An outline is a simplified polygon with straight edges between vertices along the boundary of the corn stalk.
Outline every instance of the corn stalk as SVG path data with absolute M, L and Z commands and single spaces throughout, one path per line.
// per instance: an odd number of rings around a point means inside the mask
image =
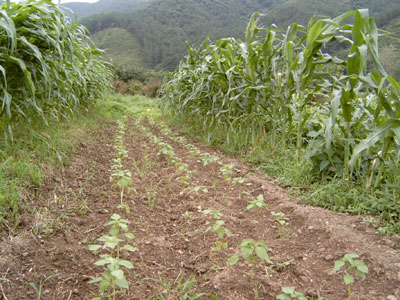
M 72 23 L 61 8 L 49 0 L 29 0 L 25 3 L 3 3 L 0 13 L 0 127 L 5 134 L 5 140 L 12 137 L 12 127 L 14 123 L 40 118 L 46 122 L 48 117 L 64 117 L 81 107 L 88 107 L 96 98 L 100 98 L 103 92 L 108 86 L 112 74 L 100 59 L 102 52 L 93 47 L 85 28 L 76 23 Z

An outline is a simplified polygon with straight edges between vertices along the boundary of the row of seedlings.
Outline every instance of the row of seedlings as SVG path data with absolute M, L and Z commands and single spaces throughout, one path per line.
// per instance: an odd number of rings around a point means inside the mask
M 93 244 L 89 245 L 89 249 L 100 258 L 93 264 L 104 267 L 103 274 L 88 282 L 91 283 L 98 283 L 99 289 L 98 294 L 91 300 L 100 300 L 104 297 L 115 300 L 118 293 L 125 293 L 129 289 L 129 285 L 122 267 L 129 269 L 133 269 L 134 267 L 131 262 L 121 257 L 121 252 L 133 252 L 138 250 L 126 241 L 131 240 L 136 236 L 128 228 L 130 222 L 117 214 L 113 214 L 104 226 L 110 226 L 109 233 L 103 235 L 97 239 L 100 244 Z M 120 204 L 117 208 L 125 208 L 128 213 L 131 210 L 128 204 L 124 203 L 124 194 L 130 185 L 132 185 L 132 176 L 131 172 L 123 167 L 123 160 L 128 159 L 128 153 L 124 145 L 124 138 L 126 127 L 123 119 L 117 121 L 118 125 L 114 146 L 115 156 L 112 160 L 110 181 L 120 190 Z
M 220 173 L 227 182 L 231 184 L 244 184 L 246 180 L 244 177 L 237 177 L 231 176 L 236 172 L 234 164 L 223 164 L 219 157 L 200 150 L 194 145 L 189 143 L 185 137 L 175 134 L 165 123 L 160 123 L 161 132 L 172 140 L 180 144 L 187 149 L 192 156 L 200 158 L 199 162 L 206 166 L 211 163 L 222 165 L 219 170 Z M 251 267 L 251 280 L 254 284 L 255 288 L 255 298 L 259 299 L 256 279 L 254 276 L 254 272 L 257 265 L 263 262 L 273 264 L 268 255 L 268 246 L 262 241 L 257 241 L 247 238 L 240 243 L 238 247 L 240 251 L 227 260 L 227 265 L 235 265 L 242 257 Z M 351 297 L 351 285 L 354 281 L 354 277 L 357 276 L 364 279 L 368 272 L 368 268 L 362 260 L 360 260 L 358 254 L 352 253 L 345 255 L 336 262 L 332 271 L 337 272 L 346 267 L 343 278 L 348 290 L 348 296 Z M 211 251 L 220 251 L 228 247 L 227 238 L 231 236 L 231 231 L 225 227 L 225 223 L 222 219 L 223 215 L 219 210 L 210 209 L 200 211 L 204 214 L 212 216 L 213 222 L 207 221 L 206 225 L 208 225 L 206 231 L 214 231 L 217 236 L 217 240 Z M 278 228 L 280 237 L 284 237 L 288 232 L 289 218 L 282 212 L 277 212 L 271 211 L 270 213 L 274 218 Z M 294 287 L 286 286 L 282 288 L 282 293 L 276 297 L 280 300 L 305 300 L 307 299 L 302 292 L 296 291 Z M 256 210 L 258 216 L 261 209 L 267 207 L 263 195 L 261 194 L 247 204 L 246 210 Z M 318 300 L 322 300 L 324 298 L 319 296 Z M 241 197 L 242 191 L 240 191 L 239 198 Z

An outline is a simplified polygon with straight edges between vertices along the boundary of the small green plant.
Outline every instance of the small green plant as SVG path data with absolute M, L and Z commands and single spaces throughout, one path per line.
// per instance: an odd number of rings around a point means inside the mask
M 180 195 L 184 195 L 187 191 L 188 193 L 193 200 L 193 194 L 199 197 L 200 205 L 201 207 L 202 205 L 202 195 L 208 194 L 209 191 L 207 187 L 203 186 L 198 186 L 192 187 L 188 186 L 180 192 Z
M 206 225 L 210 225 L 207 228 L 205 232 L 207 232 L 211 230 L 215 232 L 217 235 L 217 240 L 215 244 L 215 247 L 212 247 L 211 250 L 217 252 L 227 248 L 229 243 L 223 240 L 225 237 L 229 237 L 231 236 L 231 232 L 228 228 L 224 228 L 225 222 L 221 219 L 223 215 L 217 210 L 205 210 L 201 212 L 206 215 L 211 214 L 214 220 L 215 220 L 213 223 L 209 221 L 206 222 Z
M 258 241 L 256 242 L 252 239 L 247 238 L 242 241 L 239 246 L 240 252 L 235 254 L 227 260 L 227 264 L 231 266 L 235 265 L 239 260 L 241 256 L 251 267 L 251 281 L 254 282 L 255 288 L 255 298 L 259 300 L 258 291 L 258 285 L 255 279 L 255 270 L 257 266 L 261 263 L 265 262 L 271 264 L 273 264 L 268 254 L 268 248 L 266 244 L 262 241 Z
M 147 153 L 145 153 L 141 158 L 141 165 L 139 165 L 137 161 L 133 159 L 132 158 L 132 163 L 133 167 L 136 171 L 141 179 L 145 179 L 148 173 L 152 170 L 153 164 L 153 162 L 149 157 Z
M 156 202 L 158 193 L 157 191 L 157 187 L 164 181 L 162 180 L 160 181 L 156 184 L 154 184 L 152 180 L 150 180 L 150 184 L 145 188 L 146 192 L 147 200 L 147 205 L 149 206 L 150 210 L 152 210 Z
M 224 179 L 230 182 L 231 182 L 231 176 L 234 172 L 234 168 L 235 168 L 234 164 L 226 164 L 228 165 L 223 165 L 220 169 L 221 174 L 224 176 Z
M 202 155 L 201 153 L 201 161 L 203 164 L 203 166 L 206 166 L 212 163 L 216 163 L 220 160 L 219 157 L 211 155 L 212 154 L 207 153 L 203 153 Z
M 117 186 L 120 190 L 120 199 L 121 203 L 119 207 L 124 208 L 128 211 L 129 211 L 129 206 L 123 202 L 124 194 L 125 190 L 133 183 L 132 180 L 132 173 L 128 170 L 117 170 L 112 173 L 110 180 L 111 182 L 115 182 L 114 186 Z
M 155 300 L 167 300 L 172 299 L 193 300 L 198 299 L 202 297 L 208 296 L 215 300 L 219 300 L 218 297 L 210 293 L 195 293 L 195 287 L 196 279 L 194 275 L 192 274 L 185 278 L 186 276 L 184 272 L 181 272 L 172 284 L 160 277 L 159 279 L 149 278 L 145 278 L 142 280 L 149 280 L 153 281 L 161 286 L 161 288 L 157 288 L 158 292 L 157 296 L 150 299 Z
M 257 210 L 257 218 L 259 215 L 259 210 L 262 208 L 266 208 L 266 203 L 265 203 L 263 195 L 261 195 L 261 194 L 257 196 L 257 198 L 249 203 L 246 209 L 248 210 L 255 209 Z
M 348 297 L 351 298 L 351 285 L 354 281 L 354 274 L 362 278 L 365 278 L 369 271 L 367 266 L 362 260 L 358 259 L 359 255 L 355 253 L 346 254 L 340 259 L 336 261 L 333 270 L 334 274 L 344 267 L 348 267 L 344 274 L 343 279 L 345 283 L 348 287 Z
M 43 280 L 40 280 L 40 283 L 38 287 L 34 282 L 30 282 L 29 284 L 35 291 L 38 297 L 37 300 L 40 300 L 42 295 L 42 290 L 44 285 L 48 280 L 57 275 L 59 274 L 58 273 L 51 275 L 47 277 Z
M 159 151 L 157 153 L 158 156 L 163 156 L 167 158 L 168 165 L 175 162 L 175 154 L 173 150 L 172 146 L 164 142 L 160 142 L 156 145 L 159 147 Z
M 186 186 L 190 184 L 191 178 L 191 177 L 187 175 L 183 175 L 178 177 L 175 179 L 175 181 L 180 183 L 181 184 L 186 185 Z
M 283 212 L 277 212 L 271 211 L 271 215 L 274 216 L 275 220 L 278 224 L 279 229 L 279 233 L 281 237 L 285 237 L 284 236 L 289 230 L 287 226 L 289 225 L 289 220 Z
M 297 292 L 294 287 L 287 286 L 280 288 L 282 289 L 282 293 L 276 297 L 276 299 L 281 300 L 307 300 L 307 299 L 302 292 Z M 324 299 L 323 297 L 319 297 L 318 300 L 322 300 Z
M 107 294 L 108 299 L 116 300 L 117 286 L 123 292 L 129 288 L 129 284 L 121 267 L 122 266 L 132 270 L 133 266 L 128 260 L 120 258 L 120 251 L 128 251 L 133 252 L 137 250 L 137 248 L 127 244 L 121 247 L 121 243 L 125 241 L 123 237 L 130 239 L 135 237 L 133 233 L 128 232 L 128 227 L 129 221 L 121 218 L 118 214 L 112 214 L 110 222 L 109 220 L 104 226 L 111 226 L 109 233 L 104 235 L 97 239 L 98 241 L 103 242 L 103 245 L 94 244 L 89 246 L 89 250 L 95 253 L 101 249 L 108 249 L 109 253 L 100 255 L 100 259 L 94 264 L 97 266 L 106 266 L 106 267 L 102 275 L 90 281 L 89 283 L 99 283 L 99 290 L 100 296 L 92 299 L 93 300 L 101 300 L 103 295 Z
M 285 226 L 289 224 L 288 220 L 289 220 L 285 215 L 283 212 L 277 212 L 271 211 L 271 215 L 275 217 L 276 222 L 278 222 L 281 226 Z

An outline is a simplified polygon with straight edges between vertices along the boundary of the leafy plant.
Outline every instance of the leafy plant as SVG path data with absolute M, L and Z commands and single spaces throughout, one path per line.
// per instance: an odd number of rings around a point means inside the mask
M 224 241 L 224 237 L 230 237 L 231 235 L 231 231 L 227 228 L 224 227 L 225 223 L 222 219 L 221 221 L 222 216 L 223 216 L 221 212 L 217 210 L 209 209 L 210 210 L 205 210 L 201 212 L 206 215 L 211 214 L 215 222 L 206 221 L 206 225 L 209 225 L 206 230 L 205 232 L 207 232 L 211 230 L 215 232 L 217 235 L 217 240 L 214 247 L 211 248 L 212 250 L 217 252 L 227 248 L 228 246 L 228 242 Z
M 135 237 L 133 233 L 128 232 L 128 227 L 129 221 L 121 218 L 118 214 L 112 214 L 110 222 L 109 220 L 104 226 L 111 226 L 109 233 L 104 235 L 97 239 L 98 241 L 103 242 L 103 245 L 94 244 L 89 246 L 89 250 L 95 253 L 101 249 L 108 249 L 110 253 L 100 255 L 100 259 L 94 264 L 97 266 L 106 266 L 102 276 L 100 276 L 90 281 L 89 283 L 99 283 L 99 291 L 100 295 L 108 294 L 108 299 L 116 300 L 117 287 L 123 290 L 129 289 L 129 284 L 121 267 L 122 266 L 132 270 L 133 266 L 128 260 L 120 258 L 120 251 L 127 251 L 134 252 L 138 249 L 128 244 L 121 247 L 121 243 L 125 241 L 123 237 L 130 239 Z M 101 297 L 96 297 L 92 300 L 101 300 Z
M 161 288 L 158 288 L 158 295 L 151 298 L 154 300 L 167 300 L 172 299 L 193 300 L 201 298 L 207 296 L 213 298 L 211 299 L 219 300 L 218 297 L 210 293 L 195 293 L 195 287 L 196 279 L 193 273 L 186 278 L 186 274 L 183 272 L 181 272 L 172 284 L 166 281 L 162 278 L 157 279 L 151 278 L 146 278 L 143 280 L 150 280 L 161 285 Z
M 220 169 L 221 174 L 224 176 L 224 179 L 230 182 L 232 181 L 232 180 L 231 176 L 233 175 L 235 166 L 233 165 L 235 164 L 225 164 L 227 165 L 223 165 Z
M 38 297 L 37 300 L 40 300 L 42 295 L 42 290 L 44 285 L 48 280 L 57 275 L 59 274 L 57 273 L 52 275 L 51 275 L 47 277 L 43 280 L 41 280 L 39 286 L 37 286 L 34 282 L 30 282 L 29 284 L 35 291 Z
M 282 293 L 276 297 L 276 299 L 281 300 L 307 300 L 307 299 L 302 292 L 297 292 L 294 287 L 287 286 L 280 288 L 282 289 Z M 318 297 L 318 300 L 322 300 L 325 298 L 321 297 Z
M 397 183 L 400 177 L 399 162 L 399 141 L 400 83 L 386 72 L 379 61 L 378 44 L 379 32 L 367 9 L 348 11 L 334 19 L 312 17 L 306 27 L 294 23 L 284 30 L 275 27 L 263 28 L 259 25 L 257 12 L 252 16 L 247 27 L 244 40 L 225 38 L 212 43 L 206 40 L 202 50 L 187 46 L 188 55 L 175 72 L 169 75 L 162 89 L 164 111 L 175 118 L 202 130 L 206 139 L 230 151 L 244 153 L 259 151 L 261 157 L 266 146 L 271 156 L 291 157 L 290 168 L 297 178 L 313 176 L 317 179 L 341 178 L 345 184 L 363 186 L 370 198 L 378 194 L 388 204 L 379 209 L 364 201 L 357 207 L 368 207 L 368 211 L 377 214 L 384 212 L 398 214 L 395 201 L 399 196 L 400 190 Z M 355 200 L 331 206 L 341 210 L 354 211 Z M 331 47 L 339 47 L 343 51 L 345 59 L 336 57 L 325 51 Z M 289 148 L 294 150 L 294 155 L 287 154 Z M 232 173 L 223 176 L 230 180 Z M 345 24 L 349 20 L 355 20 L 350 24 Z
M 203 166 L 206 166 L 212 163 L 218 163 L 220 161 L 219 157 L 211 155 L 212 154 L 207 153 L 203 153 L 202 155 L 201 153 L 201 161 L 203 164 Z
M 103 94 L 109 86 L 110 81 L 113 75 L 111 71 L 101 59 L 102 51 L 94 47 L 84 26 L 71 22 L 61 7 L 48 0 L 41 1 L 29 0 L 18 3 L 8 1 L 1 5 L 0 24 L 0 92 L 1 105 L 0 112 L 0 129 L 5 135 L 4 141 L 13 141 L 13 125 L 23 121 L 30 122 L 41 118 L 46 125 L 49 119 L 67 118 L 69 114 L 81 108 L 86 108 L 98 98 L 102 98 Z
M 120 201 L 121 199 L 120 207 L 122 208 L 124 207 L 128 209 L 130 207 L 126 204 L 124 204 L 123 199 L 125 190 L 133 183 L 132 178 L 132 174 L 130 171 L 126 170 L 117 170 L 111 175 L 110 180 L 111 182 L 115 182 L 115 186 L 117 186 L 120 190 Z
M 362 260 L 358 259 L 359 255 L 355 253 L 350 254 L 346 254 L 340 259 L 336 261 L 332 272 L 337 272 L 343 268 L 343 267 L 347 267 L 347 270 L 345 270 L 345 274 L 343 277 L 344 282 L 348 287 L 348 297 L 351 298 L 351 285 L 354 281 L 354 274 L 362 278 L 365 278 L 369 271 L 367 266 Z
M 246 209 L 248 210 L 255 209 L 257 210 L 257 218 L 259 215 L 259 210 L 262 208 L 266 208 L 266 204 L 264 200 L 264 198 L 262 194 L 261 194 L 257 196 L 257 198 L 249 203 Z
M 259 300 L 258 293 L 258 286 L 255 277 L 255 270 L 258 265 L 265 262 L 271 264 L 273 264 L 268 254 L 268 248 L 266 244 L 262 241 L 255 242 L 254 240 L 247 238 L 242 241 L 239 246 L 240 252 L 235 254 L 227 260 L 227 264 L 231 266 L 235 265 L 241 257 L 251 266 L 251 280 L 255 285 L 255 298 Z

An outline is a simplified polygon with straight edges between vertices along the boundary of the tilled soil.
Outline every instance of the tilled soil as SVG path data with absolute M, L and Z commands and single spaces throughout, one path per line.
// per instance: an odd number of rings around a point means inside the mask
M 368 225 L 368 218 L 337 213 L 319 208 L 303 206 L 299 200 L 288 195 L 287 191 L 267 180 L 263 174 L 246 172 L 252 168 L 211 148 L 189 141 L 202 152 L 218 156 L 223 164 L 235 164 L 235 171 L 230 178 L 243 176 L 247 180 L 242 184 L 235 184 L 226 180 L 220 171 L 221 165 L 214 163 L 204 166 L 199 156 L 189 152 L 187 147 L 162 133 L 159 126 L 143 122 L 144 131 L 137 126 L 135 120 L 127 120 L 124 142 L 129 157 L 124 160 L 124 167 L 132 172 L 133 183 L 131 192 L 126 194 L 124 200 L 131 208 L 130 212 L 120 208 L 120 191 L 110 182 L 111 161 L 115 156 L 114 148 L 116 124 L 106 123 L 98 130 L 88 133 L 90 137 L 71 158 L 71 164 L 62 171 L 55 171 L 48 176 L 37 198 L 29 205 L 31 212 L 21 219 L 19 235 L 10 234 L 0 242 L 0 297 L 6 300 L 39 299 L 32 285 L 41 287 L 41 299 L 90 299 L 97 295 L 98 286 L 88 282 L 102 273 L 103 268 L 93 265 L 99 257 L 88 250 L 88 245 L 95 243 L 97 238 L 107 233 L 109 228 L 104 225 L 115 212 L 130 221 L 129 228 L 137 237 L 129 243 L 139 250 L 121 256 L 135 265 L 133 270 L 123 269 L 130 284 L 129 290 L 124 294 L 117 295 L 117 299 L 188 299 L 178 293 L 185 280 L 196 278 L 191 295 L 198 293 L 213 293 L 221 299 L 255 299 L 255 285 L 260 299 L 275 299 L 283 286 L 293 286 L 311 299 L 347 299 L 348 293 L 342 278 L 344 273 L 331 273 L 335 262 L 348 253 L 358 253 L 370 270 L 365 279 L 355 278 L 350 299 L 400 300 L 400 245 L 398 235 L 390 238 L 377 235 L 374 228 Z M 237 247 L 244 238 L 265 241 L 272 264 L 262 263 L 255 268 L 255 279 L 251 281 L 251 268 L 243 259 L 233 266 L 227 266 L 226 260 L 239 251 Z M 174 163 L 158 152 L 158 146 L 151 142 L 145 132 L 150 132 L 172 146 L 176 157 L 187 165 L 192 174 L 188 185 L 179 181 L 181 174 Z M 218 238 L 215 232 L 206 230 L 209 222 L 214 223 L 212 216 L 201 212 L 207 209 L 219 210 L 226 227 L 232 232 L 231 236 L 222 238 L 229 246 L 219 251 L 212 251 Z M 246 210 L 247 204 L 262 194 L 268 207 L 258 210 Z M 284 212 L 288 225 L 280 225 L 271 212 Z M 202 299 L 213 299 L 205 295 Z M 195 187 L 203 187 L 196 191 Z

